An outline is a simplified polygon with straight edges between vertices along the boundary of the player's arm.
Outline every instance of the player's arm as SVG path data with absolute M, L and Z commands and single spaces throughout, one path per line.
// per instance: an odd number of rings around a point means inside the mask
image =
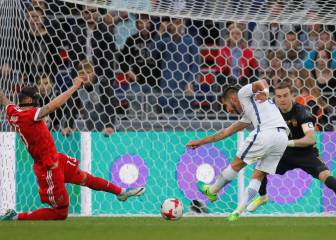
M 315 136 L 314 133 L 314 126 L 312 122 L 307 122 L 309 123 L 304 123 L 301 125 L 304 133 L 305 134 L 304 137 L 303 137 L 299 139 L 289 140 L 288 145 L 290 147 L 306 147 L 314 145 L 316 142 Z
M 250 97 L 254 95 L 254 99 L 257 100 L 264 101 L 268 99 L 269 93 L 269 87 L 266 81 L 267 80 L 262 79 L 250 84 L 248 84 L 242 87 L 238 92 L 238 96 L 240 101 L 242 102 L 247 99 L 248 102 L 250 102 Z
M 257 81 L 252 83 L 252 89 L 253 93 L 256 93 L 260 91 L 264 91 L 264 90 L 269 88 L 267 81 L 264 79 L 259 80 Z
M 199 140 L 190 141 L 186 146 L 190 148 L 194 149 L 202 145 L 214 142 L 216 142 L 228 137 L 237 132 L 248 127 L 251 124 L 239 121 L 237 121 L 235 122 L 227 128 L 224 129 L 212 135 Z
M 265 101 L 269 96 L 269 86 L 266 80 L 262 79 L 257 81 L 253 83 L 252 84 L 252 92 L 255 93 L 255 98 L 256 100 Z
M 6 106 L 10 104 L 12 104 L 12 103 L 5 95 L 1 89 L 0 92 L 0 105 L 5 107 Z
M 86 81 L 87 76 L 83 75 L 80 75 L 74 79 L 73 85 L 66 91 L 61 94 L 55 98 L 46 105 L 42 107 L 41 108 L 39 112 L 36 120 L 38 120 L 42 119 L 49 114 L 53 112 L 62 106 L 73 94 L 73 93 L 77 91 L 77 89 L 81 87 L 84 81 Z

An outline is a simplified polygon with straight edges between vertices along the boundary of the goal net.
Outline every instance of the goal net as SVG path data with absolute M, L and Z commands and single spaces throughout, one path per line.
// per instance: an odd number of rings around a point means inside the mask
M 264 77 L 272 88 L 280 81 L 287 81 L 293 85 L 295 101 L 308 106 L 316 120 L 316 137 L 321 156 L 332 172 L 336 174 L 335 158 L 336 82 L 335 5 L 333 1 L 319 1 L 215 0 L 126 0 L 97 1 L 19 0 L 0 0 L 0 87 L 12 101 L 17 102 L 17 94 L 24 85 L 36 86 L 41 96 L 40 104 L 46 104 L 54 97 L 67 90 L 76 76 L 81 73 L 89 74 L 89 78 L 81 89 L 60 109 L 44 119 L 55 140 L 58 151 L 79 159 L 82 169 L 126 187 L 136 187 L 146 185 L 147 191 L 144 196 L 120 204 L 113 195 L 71 185 L 67 186 L 71 200 L 70 213 L 74 215 L 159 215 L 161 203 L 167 198 L 178 198 L 183 202 L 186 213 L 194 214 L 205 209 L 189 209 L 193 200 L 202 201 L 212 215 L 229 214 L 236 206 L 251 176 L 254 165 L 250 166 L 240 173 L 238 178 L 220 192 L 220 200 L 211 204 L 197 190 L 198 179 L 210 184 L 232 160 L 239 145 L 247 135 L 248 131 L 240 132 L 220 142 L 203 146 L 196 150 L 186 149 L 185 145 L 191 140 L 203 137 L 228 126 L 240 116 L 227 114 L 219 99 L 224 87 L 236 85 L 242 86 Z M 6 121 L 5 109 L 0 110 L 0 213 L 10 206 L 18 211 L 30 211 L 42 206 L 38 193 L 38 187 L 32 168 L 33 162 L 21 141 Z M 295 169 L 282 176 L 268 176 L 268 187 L 269 203 L 257 210 L 256 214 L 275 215 L 323 215 L 336 213 L 336 198 L 333 192 L 301 170 Z

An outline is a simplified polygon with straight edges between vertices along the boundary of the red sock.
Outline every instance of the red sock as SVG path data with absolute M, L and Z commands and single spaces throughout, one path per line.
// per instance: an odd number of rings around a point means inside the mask
M 18 216 L 18 220 L 63 220 L 67 218 L 68 212 L 68 207 L 60 209 L 44 208 L 38 209 L 32 212 L 27 212 L 19 213 Z
M 103 191 L 113 193 L 117 195 L 121 193 L 122 192 L 122 188 L 104 179 L 97 177 L 92 176 L 92 175 L 87 173 L 87 180 L 84 186 L 88 187 L 94 190 L 101 191 Z

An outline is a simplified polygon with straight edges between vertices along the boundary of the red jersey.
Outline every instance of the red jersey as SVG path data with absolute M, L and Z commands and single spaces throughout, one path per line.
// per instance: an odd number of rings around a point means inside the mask
M 21 139 L 26 146 L 30 154 L 34 160 L 34 163 L 40 165 L 48 167 L 53 165 L 57 160 L 57 153 L 55 144 L 51 135 L 44 121 L 42 120 L 37 120 L 40 108 L 33 108 L 28 110 L 24 110 L 13 104 L 9 104 L 11 105 L 6 106 L 6 110 L 8 118 L 10 125 L 14 127 L 17 133 L 19 134 Z

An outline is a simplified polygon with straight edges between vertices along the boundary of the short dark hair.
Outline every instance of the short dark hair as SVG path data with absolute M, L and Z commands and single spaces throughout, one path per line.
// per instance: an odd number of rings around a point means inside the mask
M 225 100 L 229 99 L 227 98 L 233 94 L 237 94 L 239 90 L 239 87 L 237 86 L 229 86 L 225 88 L 224 87 L 223 92 L 221 96 L 221 99 L 225 101 Z
M 161 16 L 161 22 L 171 22 L 171 17 L 167 16 L 163 16 L 162 18 Z
M 161 22 L 167 22 L 172 23 L 176 21 L 182 21 L 182 19 L 181 18 L 177 18 L 168 16 L 164 16 L 161 18 Z
M 295 35 L 297 34 L 293 31 L 289 31 L 285 34 L 290 35 Z
M 292 93 L 292 84 L 291 86 L 290 81 L 289 79 L 286 79 L 282 80 L 283 81 L 277 83 L 275 86 L 274 91 L 276 91 L 278 89 L 283 89 L 288 88 Z
M 38 105 L 39 95 L 38 89 L 34 86 L 24 86 L 18 96 L 19 102 L 19 106 L 36 106 Z M 29 97 L 32 98 L 32 104 L 24 104 L 23 101 Z
M 285 1 L 284 3 L 283 0 L 274 0 L 272 1 L 267 1 L 267 3 L 265 3 L 269 6 L 267 7 L 270 7 L 274 5 L 278 5 L 282 7 L 285 7 L 286 5 Z

